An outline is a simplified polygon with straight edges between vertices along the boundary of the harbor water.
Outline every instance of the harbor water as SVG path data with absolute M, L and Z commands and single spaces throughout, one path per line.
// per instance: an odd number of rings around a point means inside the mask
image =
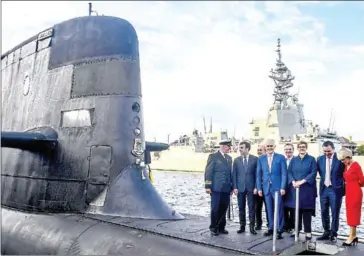
M 173 171 L 153 171 L 154 185 L 167 203 L 177 211 L 184 213 L 192 214 L 209 217 L 210 215 L 210 196 L 204 192 L 204 173 L 175 172 Z M 343 199 L 340 215 L 340 226 L 338 232 L 340 236 L 347 236 L 349 233 L 349 228 L 347 225 L 346 220 L 345 197 Z M 313 231 L 319 232 L 323 232 L 321 221 L 321 214 L 320 210 L 319 197 L 316 198 L 316 216 L 313 217 L 312 224 Z M 238 215 L 237 198 L 233 194 L 232 199 L 232 217 L 234 222 L 238 222 Z M 362 213 L 361 217 L 362 221 L 362 225 L 358 226 L 357 231 L 357 236 L 360 238 L 364 238 L 364 208 L 362 205 Z M 263 208 L 263 221 L 265 221 L 265 213 Z M 248 212 L 246 216 L 248 217 Z

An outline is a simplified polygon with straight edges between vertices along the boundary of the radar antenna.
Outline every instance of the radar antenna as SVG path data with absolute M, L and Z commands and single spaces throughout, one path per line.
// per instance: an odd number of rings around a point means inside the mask
M 292 95 L 292 99 L 294 103 L 297 103 L 299 101 L 298 98 L 300 91 L 300 87 L 298 87 L 298 90 L 296 94 Z
M 95 13 L 98 17 L 98 12 L 93 10 L 92 9 L 92 3 L 91 2 L 87 3 L 89 4 L 89 15 L 90 17 L 92 13 Z
M 269 77 L 273 80 L 275 84 L 273 96 L 275 97 L 274 99 L 274 103 L 278 103 L 280 104 L 287 105 L 287 101 L 290 97 L 293 100 L 298 101 L 298 99 L 293 97 L 294 96 L 290 95 L 288 89 L 292 87 L 293 87 L 293 82 L 292 82 L 295 78 L 285 64 L 283 63 L 282 58 L 280 39 L 278 37 L 277 43 L 277 47 L 276 51 L 278 54 L 278 59 L 276 59 L 276 67 L 275 69 L 271 69 Z

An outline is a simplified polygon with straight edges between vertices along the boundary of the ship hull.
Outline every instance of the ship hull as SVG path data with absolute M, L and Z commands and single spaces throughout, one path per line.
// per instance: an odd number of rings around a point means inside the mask
M 265 230 L 257 231 L 258 235 L 252 235 L 248 232 L 244 234 L 237 234 L 236 230 L 240 227 L 238 223 L 228 222 L 226 229 L 230 231 L 228 235 L 211 236 L 208 228 L 209 224 L 209 218 L 185 214 L 186 219 L 180 220 L 154 220 L 135 218 L 127 218 L 111 216 L 87 214 L 37 214 L 17 211 L 2 207 L 2 246 L 1 251 L 2 255 L 119 255 L 130 256 L 163 255 L 174 256 L 197 255 L 247 255 L 251 254 L 266 255 L 272 255 L 272 238 L 263 236 Z M 299 245 L 288 234 L 283 234 L 283 240 L 276 240 L 276 254 L 292 255 L 291 251 Z M 314 251 L 307 254 L 335 254 L 346 255 L 342 248 L 326 244 L 320 244 L 325 250 L 320 253 Z M 364 244 L 359 244 L 354 252 L 350 252 L 351 256 L 363 255 Z M 298 248 L 301 252 L 305 250 L 305 243 L 302 248 Z M 304 240 L 304 233 L 299 239 Z M 299 253 L 295 251 L 294 256 Z
M 210 153 L 196 153 L 192 147 L 182 147 L 171 147 L 167 150 L 160 153 L 160 157 L 152 159 L 152 164 L 150 165 L 152 170 L 174 171 L 197 172 L 204 172 L 207 160 Z M 313 156 L 317 157 L 322 154 L 321 151 L 321 143 L 308 143 L 308 153 Z M 360 166 L 364 166 L 364 156 L 354 156 L 354 160 L 359 162 Z M 284 143 L 276 145 L 276 152 L 284 154 Z M 253 143 L 250 153 L 256 156 L 257 149 L 257 145 Z M 239 152 L 234 152 L 229 154 L 234 158 L 239 156 Z M 295 149 L 295 154 L 297 154 L 297 149 Z
M 2 208 L 2 241 L 1 251 L 2 255 L 111 255 L 139 256 L 148 255 L 179 255 L 183 256 L 188 255 L 237 255 L 237 252 L 231 252 L 218 248 L 212 248 L 169 237 L 165 237 L 155 233 L 143 231 L 135 228 L 123 226 L 122 223 L 130 223 L 132 220 L 125 218 L 117 218 L 120 224 L 109 222 L 108 219 L 115 219 L 115 217 L 111 217 L 100 219 L 94 218 L 90 215 L 64 214 L 38 214 L 21 212 L 6 208 Z M 150 224 L 158 222 L 149 220 Z

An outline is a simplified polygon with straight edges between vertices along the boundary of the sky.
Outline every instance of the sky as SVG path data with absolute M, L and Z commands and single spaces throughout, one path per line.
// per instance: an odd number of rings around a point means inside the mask
M 273 81 L 268 77 L 270 69 L 275 66 L 277 37 L 281 39 L 283 61 L 295 77 L 292 93 L 299 92 L 300 102 L 304 104 L 305 118 L 325 128 L 329 127 L 330 115 L 333 108 L 335 118 L 334 129 L 343 136 L 352 136 L 354 140 L 364 140 L 363 92 L 364 80 L 364 2 L 317 1 L 277 2 L 273 1 L 263 2 L 234 1 L 228 2 L 162 2 L 101 2 L 93 1 L 93 9 L 100 14 L 119 17 L 128 20 L 136 29 L 139 40 L 145 131 L 147 140 L 167 141 L 168 133 L 172 140 L 182 134 L 191 133 L 194 127 L 203 132 L 203 116 L 205 116 L 208 128 L 212 117 L 214 130 L 227 129 L 230 136 L 249 138 L 250 130 L 249 122 L 254 118 L 266 117 L 269 108 L 273 102 Z M 50 26 L 71 18 L 88 15 L 88 2 L 42 2 L 2 2 L 2 53 Z

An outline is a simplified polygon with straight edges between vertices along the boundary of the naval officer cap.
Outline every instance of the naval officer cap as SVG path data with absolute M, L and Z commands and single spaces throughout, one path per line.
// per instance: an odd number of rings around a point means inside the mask
M 232 144 L 231 140 L 223 140 L 221 141 L 220 141 L 219 145 L 233 146 L 232 145 Z

